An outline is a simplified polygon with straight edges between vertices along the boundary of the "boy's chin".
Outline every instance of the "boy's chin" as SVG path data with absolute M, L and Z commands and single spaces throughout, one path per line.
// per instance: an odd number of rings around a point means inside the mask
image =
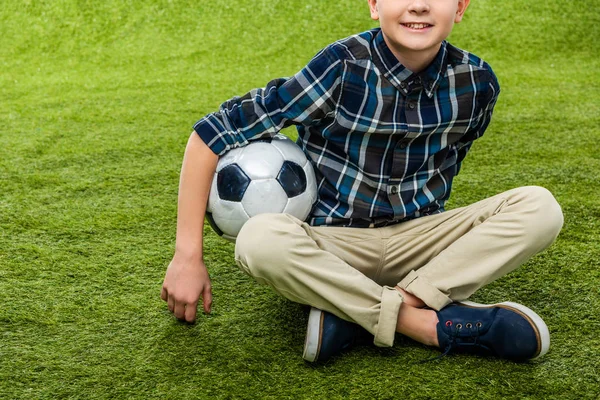
M 432 52 L 437 52 L 440 47 L 442 42 L 434 41 L 415 41 L 411 42 L 407 42 L 399 43 L 395 48 L 401 53 L 411 54 L 413 56 L 418 56 L 420 53 L 424 56 L 430 56 Z

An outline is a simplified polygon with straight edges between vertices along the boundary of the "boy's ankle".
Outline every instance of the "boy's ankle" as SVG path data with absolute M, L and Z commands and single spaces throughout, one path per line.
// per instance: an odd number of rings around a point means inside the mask
M 401 294 L 403 298 L 403 303 L 415 308 L 421 308 L 426 307 L 426 304 L 420 299 L 412 294 L 407 292 L 403 289 L 396 285 L 395 289 L 398 290 Z
M 428 341 L 425 345 L 431 346 L 440 347 L 438 338 L 437 329 L 438 322 L 439 322 L 437 314 L 434 310 L 427 310 L 428 316 L 430 318 L 430 322 L 427 324 L 428 330 L 427 328 L 427 333 Z
M 397 326 L 397 332 L 409 337 L 425 345 L 439 347 L 437 331 L 438 318 L 436 312 L 433 310 L 417 308 L 411 306 L 406 303 L 402 303 L 400 307 Z

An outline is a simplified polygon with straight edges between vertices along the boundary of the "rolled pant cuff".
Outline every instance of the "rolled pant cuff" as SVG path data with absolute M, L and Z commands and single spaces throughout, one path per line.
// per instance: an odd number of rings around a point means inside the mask
M 438 289 L 432 285 L 424 278 L 418 275 L 415 271 L 412 271 L 397 285 L 401 288 L 422 300 L 426 305 L 435 310 L 440 310 L 453 301 L 450 298 Z
M 402 297 L 399 291 L 394 288 L 384 286 L 382 292 L 381 306 L 377 328 L 374 338 L 374 345 L 381 347 L 389 347 L 393 346 L 394 342 L 398 317 L 399 312 L 402 301 Z

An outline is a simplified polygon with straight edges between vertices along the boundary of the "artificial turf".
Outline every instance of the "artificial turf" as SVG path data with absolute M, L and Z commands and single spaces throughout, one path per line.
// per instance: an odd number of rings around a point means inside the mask
M 516 271 L 474 294 L 475 301 L 511 300 L 526 304 L 545 318 L 553 337 L 550 352 L 539 361 L 521 364 L 469 356 L 449 356 L 437 362 L 418 363 L 440 353 L 398 336 L 395 348 L 360 347 L 321 366 L 308 365 L 301 359 L 307 311 L 250 280 L 233 263 L 232 246 L 205 228 L 205 259 L 212 277 L 214 300 L 212 315 L 201 315 L 194 326 L 175 321 L 159 297 L 162 278 L 174 248 L 178 175 L 184 147 L 194 122 L 229 98 L 265 84 L 272 78 L 295 74 L 323 45 L 377 25 L 369 17 L 366 0 L 222 0 L 178 1 L 5 0 L 0 6 L 0 399 L 138 398 L 142 399 L 233 398 L 263 399 L 304 398 L 464 398 L 597 398 L 600 394 L 600 266 L 599 143 L 600 137 L 600 22 L 597 0 L 515 0 L 508 2 L 473 0 L 464 21 L 455 28 L 451 41 L 490 62 L 503 88 L 492 123 L 485 136 L 474 145 L 455 184 L 451 207 L 460 206 L 514 187 L 535 184 L 551 189 L 564 209 L 565 226 L 555 245 Z

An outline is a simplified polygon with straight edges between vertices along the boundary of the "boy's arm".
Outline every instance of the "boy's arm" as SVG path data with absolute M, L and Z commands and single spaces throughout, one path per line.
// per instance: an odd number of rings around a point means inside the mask
M 223 103 L 218 111 L 207 115 L 195 124 L 194 129 L 215 154 L 221 155 L 234 148 L 247 145 L 249 141 L 274 136 L 282 129 L 292 124 L 309 126 L 315 124 L 333 114 L 339 96 L 343 65 L 343 61 L 333 48 L 329 47 L 320 52 L 300 71 L 292 77 L 272 80 L 263 88 L 254 89 L 241 97 L 235 97 Z
M 253 90 L 243 97 L 237 97 L 224 103 L 218 112 L 207 115 L 196 124 L 187 145 L 180 180 L 176 248 L 176 252 L 166 272 L 161 295 L 177 318 L 191 322 L 195 320 L 198 301 L 202 295 L 205 312 L 209 312 L 212 301 L 210 279 L 202 257 L 202 244 L 203 224 L 211 182 L 213 178 L 219 156 L 233 148 L 246 145 L 251 140 L 273 135 L 289 124 L 312 124 L 327 116 L 335 107 L 341 75 L 341 60 L 329 50 L 323 50 L 313 58 L 307 66 L 291 78 L 273 80 L 265 88 Z
M 490 72 L 490 78 L 487 84 L 487 89 L 480 102 L 481 106 L 480 111 L 479 118 L 477 122 L 465 135 L 458 143 L 458 163 L 462 162 L 472 145 L 473 141 L 481 137 L 485 132 L 491 121 L 494 108 L 500 92 L 500 87 L 497 79 L 489 65 L 485 64 Z
M 485 64 L 490 74 L 487 83 L 486 90 L 482 92 L 481 97 L 483 98 L 479 101 L 480 107 L 479 118 L 477 122 L 466 135 L 463 140 L 473 141 L 479 138 L 483 135 L 491 121 L 493 112 L 500 92 L 500 87 L 497 79 L 491 68 L 488 64 Z
M 199 300 L 202 296 L 204 312 L 209 313 L 211 308 L 212 300 L 211 284 L 208 272 L 203 260 L 203 224 L 211 182 L 215 173 L 218 158 L 200 138 L 194 131 L 187 142 L 181 173 L 178 200 L 178 206 L 176 248 L 174 256 L 167 270 L 162 289 L 161 298 L 167 302 L 169 309 L 178 318 L 192 323 L 195 319 Z

